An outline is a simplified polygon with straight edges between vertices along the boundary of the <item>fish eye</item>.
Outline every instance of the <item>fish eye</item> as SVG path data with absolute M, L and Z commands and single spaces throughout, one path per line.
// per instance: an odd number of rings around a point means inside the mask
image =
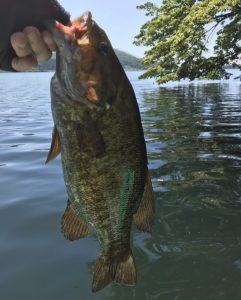
M 97 47 L 98 52 L 103 55 L 107 55 L 109 51 L 109 49 L 107 45 L 103 42 L 100 42 Z

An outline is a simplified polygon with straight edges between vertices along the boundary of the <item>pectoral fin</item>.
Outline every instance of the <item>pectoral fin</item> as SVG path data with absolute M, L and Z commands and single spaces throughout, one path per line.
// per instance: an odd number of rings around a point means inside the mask
M 146 178 L 146 182 L 145 189 L 144 191 L 142 200 L 140 205 L 137 211 L 133 216 L 133 220 L 137 227 L 140 231 L 149 232 L 151 233 L 153 224 L 154 222 L 154 213 L 155 209 L 154 202 L 154 194 L 152 186 L 151 178 L 149 173 L 148 171 Z
M 61 146 L 58 132 L 56 126 L 54 126 L 52 134 L 52 140 L 50 149 L 45 163 L 47 164 L 50 161 L 56 158 L 61 151 Z

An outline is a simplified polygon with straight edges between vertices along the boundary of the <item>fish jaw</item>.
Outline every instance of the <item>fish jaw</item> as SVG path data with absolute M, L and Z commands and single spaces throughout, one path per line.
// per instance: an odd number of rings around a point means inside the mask
M 57 45 L 59 55 L 66 60 L 66 62 L 70 63 L 72 59 L 73 51 L 74 39 L 74 35 L 73 31 L 71 27 L 65 26 L 60 23 L 56 21 L 50 20 L 46 21 L 45 20 L 45 24 L 52 34 L 54 40 Z M 65 31 L 59 29 L 63 27 L 64 27 Z
M 87 41 L 86 37 L 87 33 L 91 30 L 92 22 L 92 16 L 90 12 L 85 12 L 78 20 L 78 24 L 74 24 L 71 26 L 66 26 L 57 21 L 49 20 L 44 22 L 45 24 L 52 34 L 53 38 L 57 45 L 60 55 L 64 58 L 69 62 L 70 62 L 74 59 L 80 55 L 75 55 L 76 50 L 78 50 L 77 40 L 81 40 Z M 83 44 L 83 42 L 80 43 Z
M 73 100 L 83 104 L 87 104 L 92 107 L 99 110 L 106 109 L 110 109 L 116 98 L 116 95 L 120 85 L 119 76 L 123 71 L 110 42 L 104 31 L 94 21 L 90 12 L 87 12 L 72 22 L 70 26 L 65 26 L 59 22 L 51 21 L 46 25 L 52 33 L 55 41 L 58 47 L 57 53 L 56 76 L 56 81 L 59 86 L 59 90 Z
M 94 103 L 86 98 L 87 93 L 86 88 L 87 84 L 84 80 L 80 81 L 78 75 L 80 72 L 79 68 L 80 68 L 82 57 L 80 45 L 78 44 L 80 41 L 81 45 L 89 43 L 88 34 L 91 29 L 92 25 L 92 16 L 90 12 L 85 12 L 82 16 L 78 18 L 78 22 L 70 26 L 66 26 L 56 21 L 51 20 L 45 21 L 45 26 L 49 29 L 53 36 L 53 38 L 56 43 L 58 47 L 57 54 L 56 75 L 55 77 L 65 93 L 71 99 L 75 101 L 85 105 L 92 109 L 94 108 L 98 109 L 98 103 Z

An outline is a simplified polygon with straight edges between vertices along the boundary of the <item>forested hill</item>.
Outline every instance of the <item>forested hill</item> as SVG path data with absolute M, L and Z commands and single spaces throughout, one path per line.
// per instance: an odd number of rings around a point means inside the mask
M 120 50 L 116 49 L 114 49 L 117 56 L 122 65 L 125 69 L 141 69 L 143 68 L 141 63 L 141 59 L 138 58 L 132 55 Z
M 121 50 L 115 49 L 115 52 L 123 67 L 128 70 L 133 70 L 142 69 L 141 61 L 142 60 L 138 58 Z M 48 71 L 55 70 L 55 56 L 53 56 L 49 61 L 45 62 L 41 62 L 39 68 L 40 71 Z

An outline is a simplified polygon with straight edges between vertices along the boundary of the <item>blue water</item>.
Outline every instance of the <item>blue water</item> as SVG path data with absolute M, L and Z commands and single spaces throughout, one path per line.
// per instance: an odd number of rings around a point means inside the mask
M 112 284 L 97 294 L 91 294 L 92 274 L 95 260 L 98 255 L 98 244 L 94 231 L 88 238 L 72 243 L 66 241 L 60 232 L 60 219 L 66 205 L 67 198 L 59 158 L 47 165 L 44 164 L 49 148 L 52 129 L 49 89 L 50 73 L 24 73 L 12 74 L 0 73 L 0 266 L 0 300 L 63 300 L 92 299 L 115 300 L 130 299 L 147 300 L 151 299 L 174 300 L 241 299 L 241 129 L 241 85 L 239 81 L 203 81 L 170 83 L 158 88 L 151 80 L 142 81 L 138 80 L 139 72 L 128 72 L 139 102 L 148 150 L 149 162 L 155 192 L 156 204 L 155 228 L 152 236 L 139 232 L 133 227 L 132 243 L 138 274 L 138 282 L 135 288 Z

